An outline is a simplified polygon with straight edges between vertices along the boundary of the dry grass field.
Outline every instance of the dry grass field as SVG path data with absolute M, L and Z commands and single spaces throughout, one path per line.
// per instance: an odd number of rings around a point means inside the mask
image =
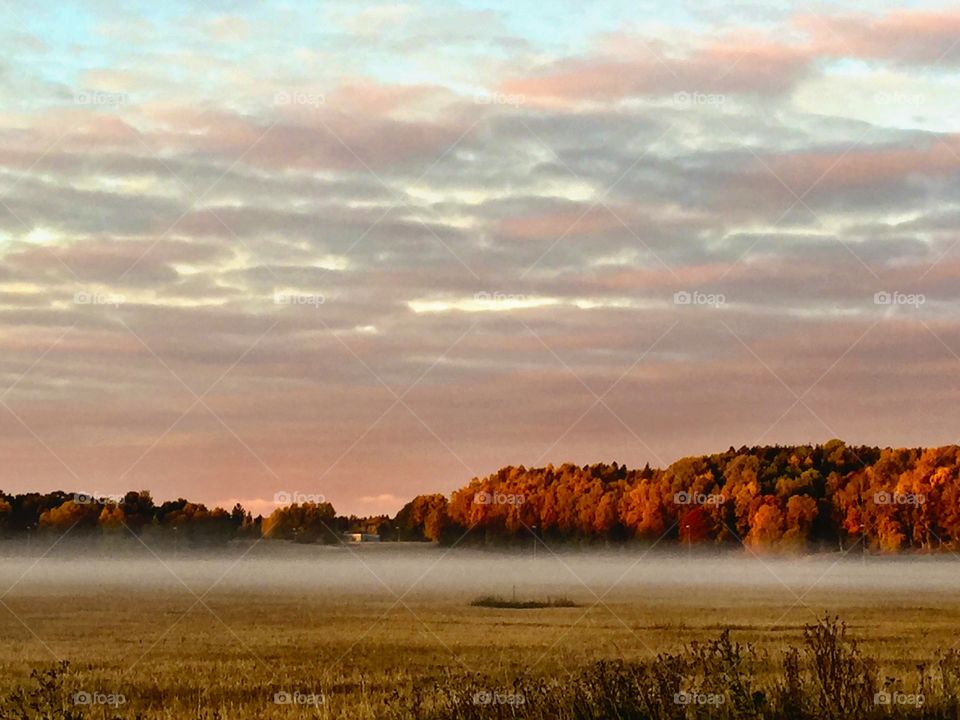
M 594 560 L 500 558 L 495 555 L 444 558 L 423 554 L 435 565 L 421 583 L 397 583 L 383 568 L 401 561 L 378 555 L 376 561 L 335 556 L 342 566 L 311 579 L 299 559 L 290 565 L 286 583 L 275 583 L 259 561 L 237 561 L 224 581 L 207 565 L 157 561 L 157 582 L 148 582 L 123 564 L 108 578 L 101 564 L 89 569 L 76 559 L 5 567 L 5 585 L 22 576 L 0 605 L 0 694 L 28 684 L 31 670 L 48 668 L 57 660 L 69 661 L 65 692 L 88 694 L 94 704 L 75 708 L 89 718 L 283 718 L 298 717 L 361 718 L 402 717 L 439 689 L 466 680 L 507 702 L 516 677 L 560 682 L 600 660 L 645 661 L 718 636 L 726 628 L 734 641 L 751 644 L 761 655 L 749 667 L 757 678 L 779 663 L 786 648 L 803 645 L 803 629 L 828 613 L 841 616 L 867 656 L 877 659 L 881 676 L 894 678 L 892 689 L 915 690 L 918 664 L 928 662 L 960 640 L 960 600 L 954 591 L 898 586 L 870 591 L 803 583 L 767 562 L 750 559 L 719 574 L 730 573 L 729 583 L 711 583 L 698 564 L 660 560 L 651 574 L 676 563 L 678 575 L 644 584 L 643 562 L 623 586 L 571 579 Z M 454 564 L 482 563 L 489 574 L 472 579 L 503 595 L 504 582 L 496 582 L 498 564 L 521 565 L 531 582 L 509 583 L 508 592 L 528 600 L 559 588 L 577 607 L 525 609 L 473 607 L 478 594 L 467 582 L 450 582 Z M 353 589 L 341 580 L 352 571 L 359 578 L 379 573 L 385 580 Z M 752 587 L 733 576 L 749 567 L 768 578 Z M 487 708 L 494 717 L 517 708 L 501 705 Z M 530 567 L 542 567 L 542 579 L 530 578 Z M 108 705 L 111 697 L 123 696 L 123 704 Z M 59 584 L 54 576 L 60 569 L 66 577 Z

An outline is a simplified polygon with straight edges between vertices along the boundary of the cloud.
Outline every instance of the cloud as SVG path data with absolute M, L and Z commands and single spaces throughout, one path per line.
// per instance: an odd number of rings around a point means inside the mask
M 7 109 L 0 116 L 0 387 L 13 414 L 0 411 L 0 446 L 14 491 L 89 484 L 106 493 L 150 486 L 157 497 L 246 498 L 255 505 L 286 485 L 323 494 L 342 512 L 395 512 L 413 493 L 445 491 L 508 463 L 620 461 L 638 465 L 740 444 L 815 440 L 841 435 L 856 443 L 947 444 L 956 402 L 945 392 L 956 371 L 960 225 L 956 123 L 933 132 L 900 105 L 871 101 L 854 118 L 840 104 L 854 79 L 866 99 L 891 90 L 885 67 L 895 65 L 899 89 L 927 77 L 936 57 L 951 18 L 903 10 L 861 16 L 820 14 L 815 21 L 770 8 L 762 17 L 715 3 L 697 14 L 698 24 L 627 25 L 612 10 L 600 26 L 572 24 L 550 38 L 505 15 L 410 7 L 328 13 L 323 31 L 294 8 L 236 8 L 230 17 L 204 12 L 189 32 L 155 16 L 138 25 L 122 15 L 101 27 L 97 53 L 78 40 L 66 74 L 41 57 L 70 38 L 69 28 L 47 26 L 17 72 L 0 76 Z M 78 105 L 73 94 L 86 86 L 128 94 L 115 105 Z M 924 294 L 922 306 L 874 302 L 877 292 Z M 677 303 L 678 291 L 723 297 L 723 303 Z M 785 385 L 807 395 L 813 413 L 799 406 Z
M 795 24 L 810 34 L 820 52 L 838 57 L 848 57 L 892 62 L 896 64 L 951 67 L 960 61 L 957 38 L 960 37 L 960 13 L 955 10 L 896 9 L 885 13 L 826 15 L 802 14 L 795 18 Z
M 617 53 L 599 53 L 579 58 L 559 60 L 528 75 L 506 81 L 502 86 L 503 92 L 532 98 L 563 101 L 611 101 L 647 96 L 672 95 L 676 93 L 738 93 L 775 95 L 787 92 L 805 75 L 812 58 L 804 49 L 743 36 L 725 41 L 701 41 L 680 57 L 664 55 L 659 47 L 638 38 Z

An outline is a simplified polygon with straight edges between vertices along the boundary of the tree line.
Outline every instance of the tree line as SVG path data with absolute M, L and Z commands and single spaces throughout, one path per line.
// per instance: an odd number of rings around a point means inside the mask
M 272 538 L 307 543 L 339 543 L 344 533 L 357 532 L 380 535 L 389 540 L 393 527 L 388 516 L 362 517 L 337 515 L 331 503 L 304 503 L 279 507 L 266 517 L 255 517 L 238 503 L 230 510 L 192 502 L 182 498 L 157 504 L 149 491 L 141 490 L 115 496 L 64 492 L 9 494 L 0 491 L 0 537 L 7 539 L 40 535 L 69 535 L 73 537 L 106 536 L 119 539 L 139 537 L 145 542 L 174 543 L 189 546 L 221 545 L 236 539 Z
M 0 494 L 0 536 L 7 538 L 42 533 L 100 534 L 199 545 L 223 544 L 232 540 L 265 538 L 304 543 L 340 543 L 345 533 L 364 533 L 384 540 L 431 541 L 447 544 L 573 543 L 647 543 L 796 549 L 861 547 L 869 551 L 957 549 L 960 544 L 960 448 L 883 448 L 847 445 L 838 439 L 819 445 L 742 447 L 715 454 L 682 458 L 666 468 L 631 469 L 616 462 L 581 466 L 506 467 L 484 478 L 475 478 L 449 496 L 434 494 L 416 496 L 394 516 L 340 516 L 329 502 L 296 503 L 277 508 L 266 517 L 254 517 L 238 503 L 230 511 L 180 499 L 157 504 L 146 490 L 111 498 L 59 492 L 46 493 Z
M 860 543 L 866 551 L 957 549 L 960 544 L 960 448 L 955 445 L 936 448 L 885 448 L 848 446 L 839 439 L 820 445 L 743 447 L 716 454 L 682 458 L 665 469 L 631 469 L 617 463 L 580 466 L 569 464 L 537 468 L 507 467 L 456 490 L 449 499 L 439 494 L 416 497 L 400 512 L 401 534 L 444 542 L 627 542 L 696 545 L 746 545 L 751 548 L 848 549 Z

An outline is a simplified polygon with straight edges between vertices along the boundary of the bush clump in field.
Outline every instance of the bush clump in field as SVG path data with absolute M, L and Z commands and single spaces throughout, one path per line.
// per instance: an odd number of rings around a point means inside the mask
M 867 717 L 875 708 L 880 690 L 877 686 L 877 673 L 875 663 L 861 654 L 855 640 L 847 638 L 845 624 L 836 619 L 827 618 L 804 629 L 805 652 L 812 671 L 812 692 L 808 694 L 823 718 Z
M 509 599 L 494 595 L 486 595 L 473 600 L 470 604 L 475 607 L 496 608 L 529 609 L 554 608 L 573 608 L 578 605 L 566 597 L 550 598 L 543 600 L 519 600 L 515 598 Z
M 84 716 L 83 712 L 75 706 L 73 699 L 64 687 L 70 664 L 64 660 L 48 668 L 33 670 L 30 676 L 31 685 L 17 689 L 0 703 L 0 720 L 83 720 Z

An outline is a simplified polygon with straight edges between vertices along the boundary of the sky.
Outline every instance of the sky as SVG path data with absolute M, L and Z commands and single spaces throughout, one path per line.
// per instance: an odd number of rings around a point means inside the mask
M 960 413 L 960 12 L 955 5 L 920 2 L 396 2 L 130 2 L 61 2 L 48 9 L 0 0 L 0 489 L 116 493 L 131 489 L 269 512 L 279 494 L 322 496 L 343 513 L 392 513 L 415 494 L 449 491 L 506 465 L 611 462 L 665 466 L 679 457 L 759 444 L 821 442 L 837 436 L 855 444 L 910 446 L 955 444 Z

